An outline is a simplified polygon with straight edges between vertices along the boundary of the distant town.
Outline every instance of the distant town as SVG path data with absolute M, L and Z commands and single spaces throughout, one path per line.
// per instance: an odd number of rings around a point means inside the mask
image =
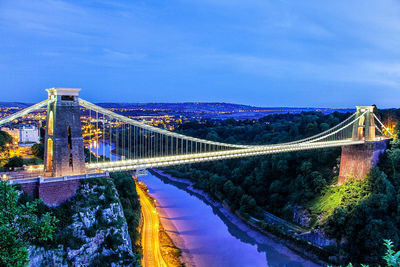
M 197 120 L 199 121 L 211 119 L 227 119 L 232 118 L 237 120 L 256 119 L 263 117 L 270 114 L 289 113 L 299 113 L 305 111 L 316 111 L 328 114 L 335 111 L 344 112 L 355 112 L 354 108 L 345 109 L 325 108 L 277 107 L 258 107 L 245 105 L 226 103 L 217 103 L 186 102 L 184 103 L 98 103 L 98 105 L 134 119 L 151 122 L 157 119 L 167 119 L 167 121 L 176 120 Z M 0 118 L 5 117 L 13 113 L 31 105 L 31 103 L 9 102 L 0 102 Z M 45 119 L 45 108 L 40 111 L 26 116 L 26 121 L 37 121 Z

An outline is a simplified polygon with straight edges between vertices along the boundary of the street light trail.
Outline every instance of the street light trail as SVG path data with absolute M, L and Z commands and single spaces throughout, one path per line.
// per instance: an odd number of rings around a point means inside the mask
M 160 248 L 159 233 L 159 219 L 158 214 L 155 208 L 149 199 L 140 187 L 136 186 L 138 194 L 140 198 L 140 203 L 142 208 L 143 220 L 142 238 L 143 256 L 143 260 L 142 265 L 145 267 L 166 267 L 168 266 L 165 262 L 161 254 Z

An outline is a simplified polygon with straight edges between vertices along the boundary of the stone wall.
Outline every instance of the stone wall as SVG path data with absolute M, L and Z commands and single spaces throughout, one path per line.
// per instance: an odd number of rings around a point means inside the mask
M 340 166 L 340 170 L 338 182 L 339 185 L 343 184 L 347 179 L 351 178 L 360 179 L 364 179 L 370 171 L 372 167 L 374 167 L 378 164 L 380 156 L 384 153 L 388 145 L 389 140 L 381 140 L 383 141 L 367 142 L 365 144 L 348 146 L 342 147 L 341 161 Z
M 80 180 L 72 180 L 68 181 L 48 183 L 40 183 L 38 190 L 38 197 L 42 199 L 44 203 L 50 206 L 55 206 L 60 204 L 64 202 L 74 196 L 76 191 L 80 184 Z
M 28 183 L 22 184 L 20 185 L 22 190 L 29 195 L 35 198 L 38 198 L 39 192 L 38 194 L 39 184 L 38 182 L 33 182 L 35 183 Z
M 21 189 L 26 193 L 36 198 L 42 198 L 44 203 L 50 206 L 56 206 L 64 202 L 74 196 L 76 191 L 80 184 L 80 180 L 68 180 L 70 181 L 55 182 L 41 183 L 39 182 L 21 184 Z

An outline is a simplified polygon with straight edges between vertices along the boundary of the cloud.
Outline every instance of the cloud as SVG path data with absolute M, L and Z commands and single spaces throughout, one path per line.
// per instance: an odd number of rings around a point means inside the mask
M 2 68 L 1 84 L 29 88 L 34 84 L 76 81 L 98 88 L 114 85 L 119 88 L 142 87 L 147 92 L 154 90 L 150 95 L 163 95 L 167 88 L 177 91 L 172 97 L 189 96 L 194 100 L 208 94 L 215 96 L 234 95 L 241 95 L 244 87 L 253 91 L 255 96 L 246 103 L 263 99 L 267 87 L 274 88 L 277 100 L 284 99 L 283 95 L 297 94 L 299 101 L 312 101 L 307 98 L 301 98 L 301 92 L 321 93 L 320 85 L 336 92 L 330 100 L 334 103 L 342 103 L 340 96 L 352 91 L 355 95 L 365 91 L 365 97 L 376 93 L 373 88 L 380 88 L 387 93 L 399 89 L 400 35 L 400 2 L 393 0 L 366 0 L 321 2 L 316 0 L 304 1 L 225 0 L 118 1 L 105 0 L 83 1 L 44 0 L 40 1 L 2 0 L 0 4 L 0 61 Z
M 400 88 L 400 64 L 381 61 L 376 61 L 354 60 L 350 59 L 346 62 L 334 63 L 322 63 L 318 61 L 310 61 L 290 60 L 279 58 L 254 56 L 256 55 L 218 53 L 214 51 L 209 53 L 197 53 L 197 60 L 203 61 L 204 66 L 209 66 L 216 69 L 220 68 L 231 69 L 254 76 L 277 79 L 284 79 L 317 81 L 366 84 L 386 86 L 396 88 Z M 207 65 L 210 61 L 212 64 Z

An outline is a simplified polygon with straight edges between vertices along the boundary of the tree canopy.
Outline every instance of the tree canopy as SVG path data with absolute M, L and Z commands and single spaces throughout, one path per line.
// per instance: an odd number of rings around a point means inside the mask
M 32 154 L 36 157 L 43 160 L 44 158 L 44 144 L 42 143 L 37 143 L 39 144 L 34 144 L 31 149 L 32 150 Z
M 0 181 L 0 210 L 2 211 L 0 214 L 0 266 L 27 266 L 29 262 L 27 246 L 30 242 L 39 241 L 45 241 L 51 239 L 52 235 L 55 230 L 55 226 L 56 218 L 49 213 L 38 216 L 38 206 L 42 200 L 36 200 L 22 204 L 18 201 L 19 197 L 19 193 L 15 190 L 13 186 L 4 181 Z
M 12 142 L 12 138 L 7 132 L 1 131 L 0 132 L 0 149 L 4 149 L 5 145 L 10 143 Z
M 18 167 L 22 167 L 24 165 L 24 161 L 22 157 L 15 156 L 15 157 L 10 158 L 6 164 L 4 166 L 5 168 L 13 170 Z

